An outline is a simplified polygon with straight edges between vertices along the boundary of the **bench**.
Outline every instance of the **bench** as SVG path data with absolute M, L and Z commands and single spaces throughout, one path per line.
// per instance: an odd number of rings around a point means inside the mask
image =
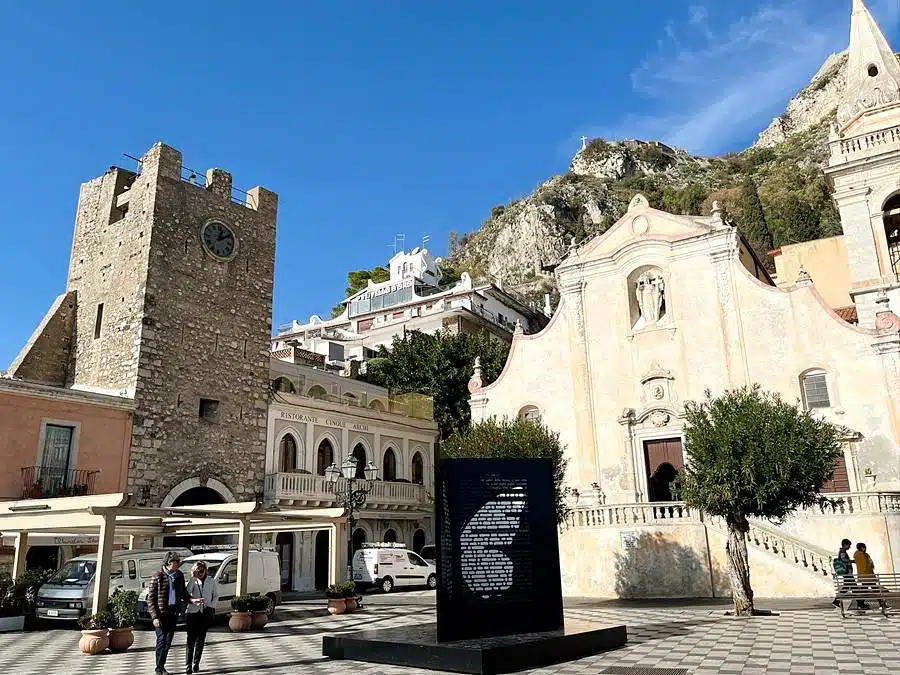
M 842 615 L 845 616 L 845 600 L 848 608 L 855 602 L 862 601 L 875 601 L 880 604 L 882 613 L 887 617 L 888 613 L 887 601 L 891 599 L 900 599 L 900 574 L 879 574 L 862 576 L 851 574 L 845 576 L 833 575 L 835 587 L 835 598 L 839 603 Z

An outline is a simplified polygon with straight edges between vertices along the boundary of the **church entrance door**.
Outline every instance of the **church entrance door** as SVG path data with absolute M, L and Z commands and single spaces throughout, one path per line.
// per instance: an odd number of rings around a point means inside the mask
M 673 493 L 675 479 L 684 466 L 682 442 L 680 438 L 672 438 L 644 441 L 644 452 L 648 479 L 649 501 L 654 502 L 661 502 L 676 501 L 677 495 Z

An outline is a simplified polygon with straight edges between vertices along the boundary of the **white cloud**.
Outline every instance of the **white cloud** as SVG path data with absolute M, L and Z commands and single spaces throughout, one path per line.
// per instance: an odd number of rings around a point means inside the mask
M 846 49 L 849 35 L 849 2 L 829 2 L 824 10 L 822 0 L 775 0 L 732 22 L 716 22 L 716 6 L 692 5 L 683 21 L 662 26 L 657 51 L 649 55 L 633 70 L 631 78 L 634 92 L 661 111 L 648 114 L 631 114 L 612 124 L 588 130 L 593 134 L 613 138 L 644 138 L 659 139 L 697 153 L 713 154 L 734 148 L 734 144 L 762 130 L 796 92 L 805 86 L 830 53 Z M 900 0 L 872 0 L 869 5 L 885 32 L 892 35 L 900 16 Z

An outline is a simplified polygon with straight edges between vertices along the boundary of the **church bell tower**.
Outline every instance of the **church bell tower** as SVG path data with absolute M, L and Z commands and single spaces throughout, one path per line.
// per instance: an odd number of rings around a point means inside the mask
M 849 54 L 847 68 L 847 88 L 829 138 L 830 156 L 826 174 L 834 189 L 833 195 L 840 213 L 851 274 L 851 295 L 856 303 L 860 327 L 874 328 L 877 294 L 885 289 L 895 307 L 900 307 L 900 169 L 900 64 L 863 0 L 853 0 Z

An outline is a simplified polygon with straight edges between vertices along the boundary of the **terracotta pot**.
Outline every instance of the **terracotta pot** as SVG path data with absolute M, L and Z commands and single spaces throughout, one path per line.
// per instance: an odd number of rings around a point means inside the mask
M 336 615 L 345 613 L 347 609 L 346 604 L 346 598 L 328 598 L 328 610 L 332 615 Z
M 233 632 L 245 632 L 251 630 L 252 621 L 251 612 L 232 612 L 229 619 L 229 629 Z
M 263 628 L 267 624 L 268 620 L 268 613 L 264 610 L 262 611 L 255 611 L 251 613 L 251 628 L 255 630 Z
M 79 647 L 84 654 L 93 655 L 99 654 L 106 650 L 109 645 L 108 633 L 107 629 L 101 629 L 97 630 L 81 630 L 82 636 L 79 641 Z
M 109 649 L 114 652 L 123 652 L 133 645 L 134 641 L 133 627 L 125 627 L 127 628 L 110 629 L 108 637 L 109 641 Z
M 358 603 L 356 597 L 350 597 L 346 598 L 345 597 L 346 611 L 348 613 L 354 612 L 358 607 Z

